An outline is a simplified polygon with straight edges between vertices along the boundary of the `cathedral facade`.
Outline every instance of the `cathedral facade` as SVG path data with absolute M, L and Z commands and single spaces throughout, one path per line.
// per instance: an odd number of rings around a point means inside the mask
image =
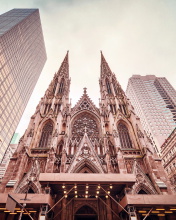
M 23 136 L 20 140 L 16 151 L 11 159 L 7 170 L 0 186 L 0 219 L 4 219 L 8 220 L 21 218 L 26 219 L 84 220 L 116 220 L 120 219 L 124 220 L 133 219 L 133 220 L 148 219 L 154 220 L 163 219 L 173 220 L 176 213 L 176 199 L 174 195 L 174 188 L 168 180 L 160 160 L 154 151 L 151 140 L 146 134 L 141 125 L 140 120 L 135 113 L 130 101 L 126 96 L 115 76 L 112 72 L 102 53 L 101 52 L 100 89 L 101 97 L 98 109 L 89 97 L 85 87 L 82 96 L 73 108 L 69 102 L 70 81 L 69 72 L 68 51 L 66 56 L 37 107 Z M 17 202 L 13 215 L 5 206 L 7 200 L 8 194 Z

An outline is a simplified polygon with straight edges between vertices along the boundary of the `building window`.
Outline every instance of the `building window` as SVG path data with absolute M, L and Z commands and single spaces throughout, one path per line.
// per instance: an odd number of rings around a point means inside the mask
M 116 105 L 114 104 L 110 104 L 110 109 L 113 114 L 114 114 L 118 113 L 116 111 Z
M 127 115 L 126 106 L 123 104 L 119 104 L 120 111 L 125 115 Z
M 106 79 L 106 83 L 108 95 L 109 94 L 113 93 L 111 91 L 111 89 L 110 84 L 108 79 Z
M 49 146 L 51 142 L 52 134 L 53 130 L 53 126 L 50 121 L 49 123 L 48 121 L 48 124 L 47 122 L 43 128 L 41 138 L 39 144 L 39 148 L 45 148 L 49 147 Z
M 115 79 L 113 79 L 113 86 L 115 94 L 118 95 L 117 86 L 115 83 Z
M 117 127 L 119 134 L 120 141 L 122 149 L 123 148 L 132 148 L 132 144 L 129 133 L 128 129 L 123 123 L 119 123 L 118 127 Z
M 61 80 L 59 88 L 58 93 L 61 94 L 64 92 L 64 79 L 62 77 L 62 80 Z
M 57 86 L 58 78 L 56 78 L 54 83 L 53 90 L 53 94 L 55 94 L 55 91 Z

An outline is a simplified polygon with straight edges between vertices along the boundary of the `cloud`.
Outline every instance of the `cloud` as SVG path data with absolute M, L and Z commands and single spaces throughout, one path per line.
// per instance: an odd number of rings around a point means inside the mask
M 157 76 L 165 76 L 176 89 L 176 46 L 176 0 L 171 0 L 167 1 L 163 0 L 94 0 L 35 0 L 31 1 L 13 0 L 5 1 L 1 6 L 0 12 L 4 12 L 15 7 L 39 7 L 46 46 L 48 59 L 33 96 L 37 102 L 44 93 L 48 86 L 49 82 L 59 67 L 64 57 L 67 50 L 69 50 L 70 63 L 71 91 L 70 96 L 74 105 L 83 92 L 83 87 L 87 87 L 89 95 L 98 106 L 99 91 L 100 59 L 100 50 L 102 50 L 109 64 L 112 71 L 116 73 L 118 80 L 125 91 L 129 77 L 133 74 L 139 74 L 143 75 L 150 74 L 154 74 Z M 34 103 L 32 108 L 35 109 Z

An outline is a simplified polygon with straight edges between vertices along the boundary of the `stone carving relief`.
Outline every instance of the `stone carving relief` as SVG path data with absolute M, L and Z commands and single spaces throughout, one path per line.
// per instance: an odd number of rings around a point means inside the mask
M 28 133 L 27 137 L 33 137 L 34 133 L 34 129 L 30 129 L 29 133 Z
M 82 167 L 85 163 L 85 166 L 91 166 L 94 171 L 95 172 L 99 172 L 104 173 L 104 169 L 96 152 L 93 145 L 90 140 L 85 130 L 84 136 L 81 141 L 77 148 L 76 154 L 74 156 L 69 167 L 67 172 L 78 172 L 79 168 L 80 167 Z
M 118 138 L 118 134 L 116 130 L 113 130 L 113 134 L 112 132 L 113 137 L 114 137 Z
M 88 158 L 90 161 L 95 161 L 94 156 L 95 155 L 92 155 L 90 151 L 90 146 L 89 148 L 87 143 L 84 143 L 83 147 L 81 149 L 81 153 L 77 159 L 76 160 L 76 161 L 80 161 L 80 160 Z
M 88 101 L 85 99 L 80 105 L 78 108 L 78 110 L 84 110 L 85 109 L 90 111 L 94 111 L 94 110 Z
M 58 137 L 58 132 L 56 128 L 53 134 L 53 137 Z
M 134 160 L 125 160 L 126 167 L 127 171 L 127 173 L 132 173 L 133 170 Z
M 132 189 L 132 193 L 135 194 L 137 194 L 142 188 L 146 193 L 151 194 L 157 194 L 157 192 L 154 187 L 153 184 L 143 171 L 137 163 L 136 162 L 134 171 L 136 175 L 136 182 L 133 187 Z
M 39 176 L 40 172 L 40 166 L 38 160 L 33 158 L 33 163 L 27 174 L 25 175 L 19 184 L 16 190 L 16 193 L 20 193 L 18 192 L 25 193 L 22 191 L 27 190 L 28 190 L 28 185 L 30 182 L 30 184 L 32 188 L 35 192 L 35 193 L 39 193 L 41 189 L 41 186 L 39 182 L 38 181 Z

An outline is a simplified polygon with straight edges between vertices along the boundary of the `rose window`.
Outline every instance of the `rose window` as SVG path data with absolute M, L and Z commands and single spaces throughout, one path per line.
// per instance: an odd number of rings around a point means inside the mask
M 86 132 L 89 138 L 93 140 L 99 137 L 99 134 L 97 125 L 94 119 L 88 114 L 82 114 L 74 123 L 72 129 L 72 136 L 74 140 L 75 138 L 79 140 L 83 137 L 85 132 Z

